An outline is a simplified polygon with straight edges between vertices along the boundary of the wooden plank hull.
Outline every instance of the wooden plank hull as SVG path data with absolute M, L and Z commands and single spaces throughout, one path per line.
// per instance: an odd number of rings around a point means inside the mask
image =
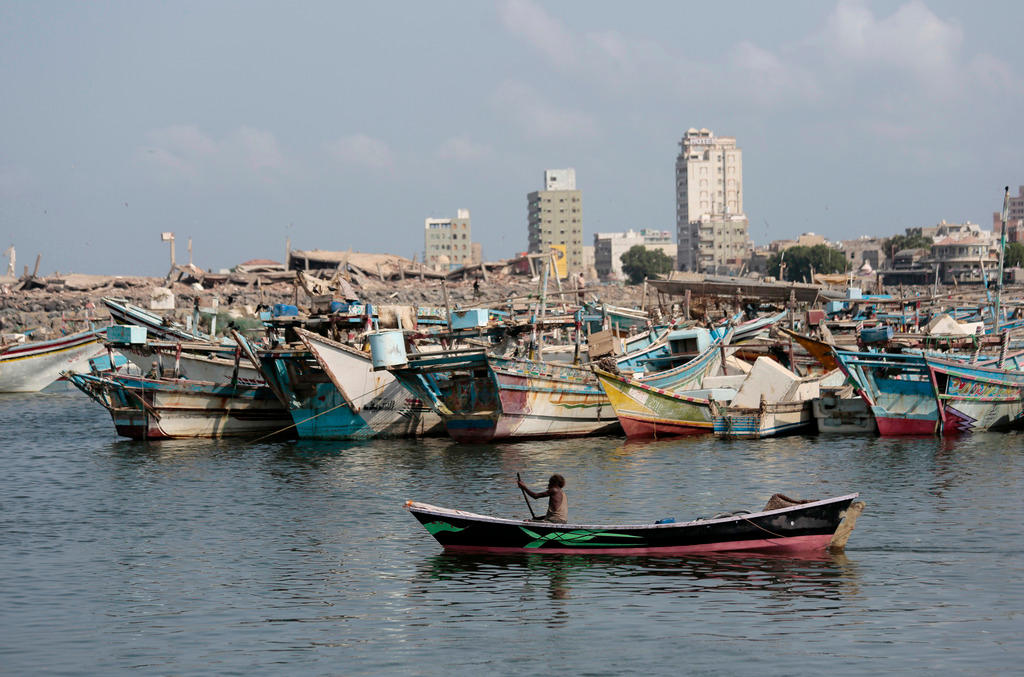
M 943 433 L 948 434 L 988 430 L 1004 430 L 1024 427 L 1024 372 L 992 367 L 983 367 L 930 357 L 925 359 L 937 391 Z
M 595 369 L 595 374 L 627 436 L 632 438 L 676 436 L 707 433 L 713 429 L 710 404 L 707 400 L 650 386 L 636 380 L 622 377 L 603 370 Z
M 496 518 L 409 501 L 405 506 L 446 551 L 485 553 L 523 553 L 609 555 L 673 555 L 738 551 L 776 552 L 781 553 L 825 550 L 858 494 L 843 496 L 774 510 L 725 516 L 679 523 L 624 525 L 580 524 L 557 524 Z
M 714 434 L 721 438 L 746 439 L 758 439 L 807 432 L 813 429 L 814 419 L 810 400 L 799 402 L 770 403 L 758 409 L 744 409 L 724 408 L 713 418 Z
M 853 381 L 858 393 L 870 407 L 875 418 L 879 434 L 883 436 L 932 435 L 941 431 L 940 413 L 934 387 L 923 356 L 881 353 L 862 353 L 834 349 L 834 353 L 844 374 Z
M 584 436 L 617 432 L 622 429 L 607 398 L 590 369 L 568 365 L 558 365 L 521 359 L 489 357 L 488 364 L 497 385 L 500 409 L 492 439 Z
M 355 438 L 382 437 L 407 437 L 445 434 L 444 425 L 439 415 L 420 398 L 412 396 L 389 371 L 374 371 L 370 354 L 308 331 L 298 330 L 299 336 L 328 377 L 342 399 L 349 403 L 350 415 L 362 421 L 349 436 Z
M 51 340 L 11 345 L 0 351 L 0 392 L 38 392 L 58 379 L 63 371 L 88 371 L 88 359 L 104 354 L 100 343 L 102 336 L 101 332 L 90 330 Z
M 181 375 L 190 380 L 218 383 L 229 383 L 235 374 L 235 364 L 232 347 L 211 346 L 200 353 L 198 348 L 182 350 L 179 356 L 174 343 L 158 343 L 150 342 L 146 344 L 116 344 L 116 349 L 121 353 L 144 374 L 150 371 L 153 361 L 157 361 L 163 369 L 168 370 L 176 368 Z M 267 384 L 258 369 L 243 356 L 238 364 L 237 379 L 240 384 L 251 386 L 262 386 Z
M 137 440 L 200 437 L 259 436 L 290 428 L 291 418 L 268 388 L 239 387 L 181 380 L 159 380 L 116 374 L 101 377 L 84 374 L 73 374 L 68 377 L 74 385 L 108 409 L 119 435 Z

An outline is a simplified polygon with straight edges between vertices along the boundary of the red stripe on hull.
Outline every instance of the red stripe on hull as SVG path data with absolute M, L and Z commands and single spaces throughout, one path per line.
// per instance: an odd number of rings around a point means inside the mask
M 647 421 L 621 416 L 619 418 L 623 429 L 627 437 L 636 438 L 668 437 L 711 433 L 711 427 L 702 428 L 689 425 Z
M 916 435 L 921 436 L 934 435 L 936 432 L 937 424 L 937 420 L 887 417 L 882 417 L 876 416 L 876 420 L 878 428 L 879 434 L 883 436 L 899 436 Z
M 757 539 L 753 540 L 655 548 L 559 548 L 555 547 L 529 548 L 475 546 L 444 545 L 444 549 L 449 552 L 504 554 L 567 554 L 576 555 L 585 554 L 608 555 L 671 555 L 747 551 L 771 553 L 803 552 L 826 549 L 832 537 L 831 533 L 826 535 L 800 536 L 782 539 Z

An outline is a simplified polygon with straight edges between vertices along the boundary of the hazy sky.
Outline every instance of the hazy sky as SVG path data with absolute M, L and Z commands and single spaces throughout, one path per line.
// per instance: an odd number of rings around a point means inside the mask
M 459 207 L 471 210 L 473 234 L 489 261 L 526 249 L 526 194 L 541 187 L 544 169 L 574 167 L 583 197 L 585 244 L 595 232 L 647 227 L 674 230 L 674 164 L 681 135 L 692 126 L 736 138 L 744 159 L 744 204 L 755 243 L 814 231 L 835 239 L 898 232 L 909 226 L 968 220 L 989 228 L 1005 185 L 1024 185 L 1024 57 L 1020 39 L 1024 4 L 947 1 L 621 2 L 512 0 L 499 2 L 20 2 L 4 0 L 0 9 L 0 248 L 16 245 L 19 272 L 42 252 L 41 272 L 164 274 L 170 257 L 160 231 L 176 232 L 178 262 L 187 262 L 186 240 L 192 237 L 196 265 L 217 270 L 253 258 L 283 259 L 287 237 L 295 248 L 351 249 L 423 256 L 423 218 L 453 216 Z

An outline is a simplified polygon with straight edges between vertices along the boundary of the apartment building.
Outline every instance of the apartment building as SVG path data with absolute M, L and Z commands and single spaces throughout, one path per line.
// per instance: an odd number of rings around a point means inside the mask
M 711 130 L 690 128 L 683 136 L 676 162 L 676 195 L 677 269 L 698 272 L 726 272 L 739 270 L 754 248 L 749 236 L 749 224 L 743 209 L 742 180 L 742 152 L 733 137 L 716 137 Z
M 473 245 L 469 209 L 458 209 L 456 218 L 425 218 L 424 237 L 424 263 L 436 269 L 453 269 L 480 262 L 481 248 Z
M 550 250 L 551 245 L 565 245 L 567 272 L 572 273 L 584 271 L 582 213 L 582 192 L 576 188 L 575 169 L 547 169 L 544 174 L 544 189 L 528 193 L 528 251 L 532 253 L 542 253 Z

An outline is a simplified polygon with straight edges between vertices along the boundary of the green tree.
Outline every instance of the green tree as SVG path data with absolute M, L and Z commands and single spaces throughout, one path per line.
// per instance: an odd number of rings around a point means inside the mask
M 1013 242 L 1006 245 L 1004 257 L 1004 267 L 1015 267 L 1024 265 L 1024 244 L 1017 242 Z
M 896 235 L 885 240 L 883 244 L 885 255 L 890 258 L 900 251 L 907 249 L 915 249 L 922 248 L 930 250 L 933 244 L 932 238 L 921 235 Z
M 672 270 L 673 264 L 672 259 L 659 249 L 648 250 L 642 245 L 635 245 L 628 251 L 620 256 L 623 271 L 628 275 L 631 284 L 639 284 L 646 278 L 666 274 Z
M 847 268 L 847 261 L 842 251 L 820 244 L 812 247 L 800 246 L 791 247 L 781 252 L 773 254 L 768 261 L 768 274 L 778 278 L 793 281 L 810 281 L 812 272 L 828 274 L 832 273 L 845 272 Z M 780 268 L 785 264 L 784 275 L 780 275 Z

